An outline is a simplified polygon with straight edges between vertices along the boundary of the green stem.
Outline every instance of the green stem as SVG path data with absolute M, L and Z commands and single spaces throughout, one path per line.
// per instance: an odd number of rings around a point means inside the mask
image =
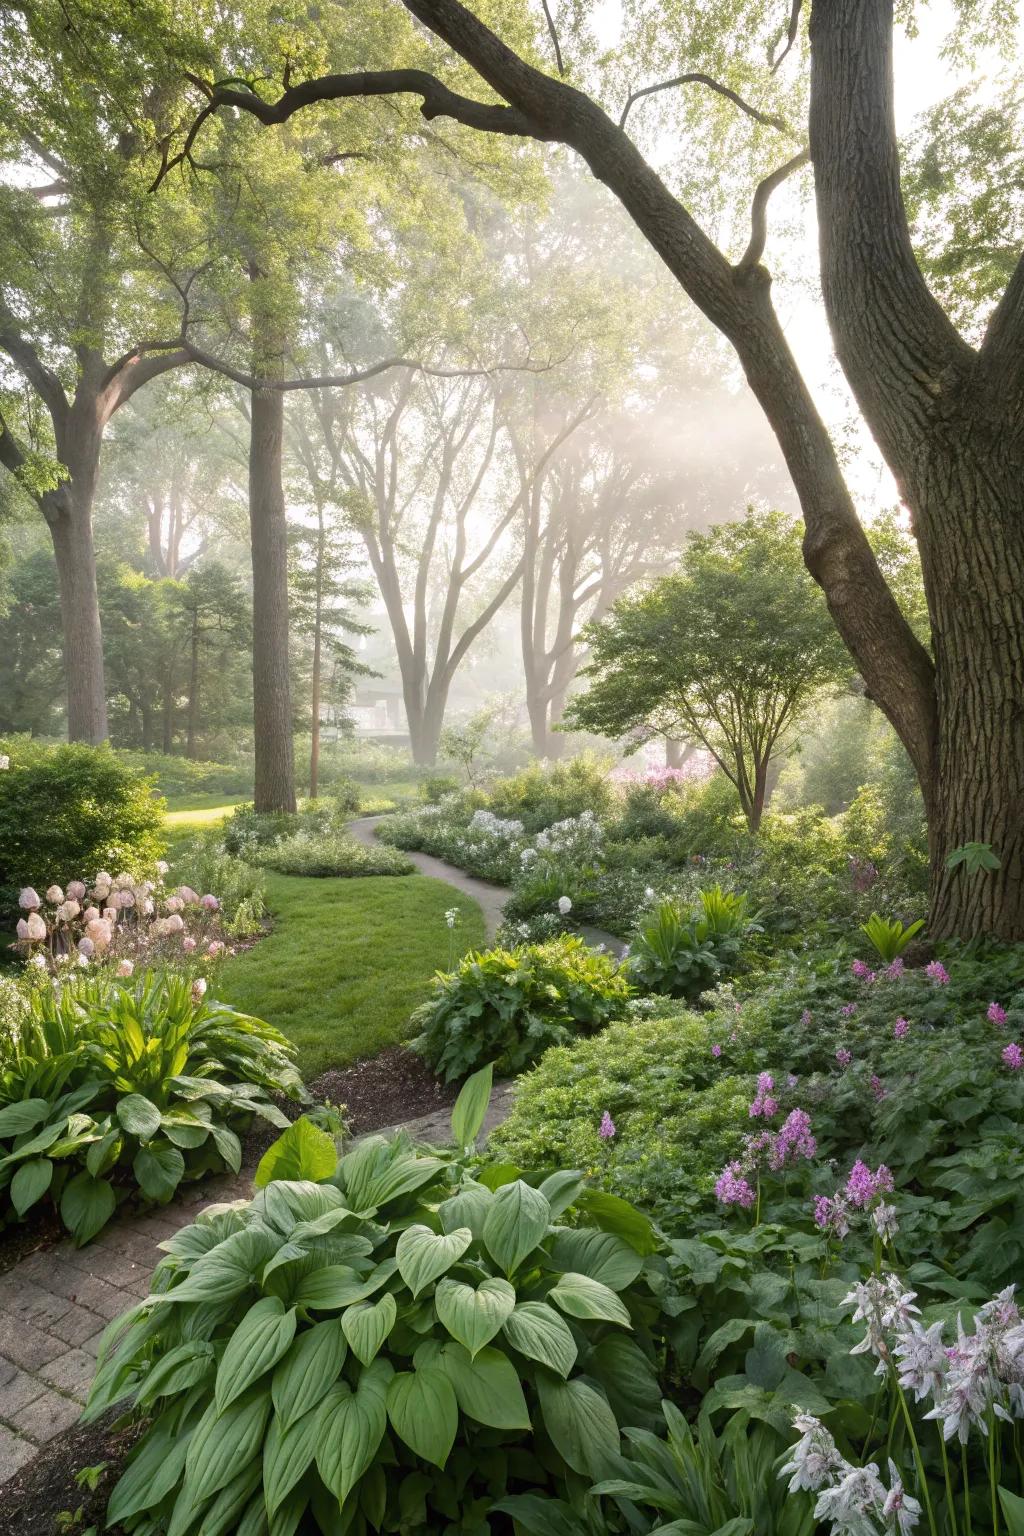
M 914 1428 L 913 1422 L 905 1396 L 894 1369 L 893 1375 L 900 1404 L 912 1446 L 922 1497 L 928 1517 L 929 1528 L 933 1536 L 939 1536 L 919 1444 Z
M 971 1496 L 970 1484 L 967 1460 L 967 1451 L 965 1443 L 961 1443 L 961 1461 L 962 1477 L 964 1488 L 965 1512 L 965 1527 L 967 1536 L 972 1536 L 973 1526 L 972 1519 Z
M 998 1536 L 999 1528 L 999 1515 L 997 1489 L 996 1462 L 996 1422 L 994 1410 L 990 1408 L 989 1413 L 989 1445 L 988 1449 L 990 1496 L 993 1531 L 993 1536 Z
M 945 1440 L 942 1431 L 941 1425 L 937 1426 L 945 1483 L 947 1502 L 951 1525 L 951 1536 L 959 1536 L 959 1528 L 953 1496 L 949 1463 Z

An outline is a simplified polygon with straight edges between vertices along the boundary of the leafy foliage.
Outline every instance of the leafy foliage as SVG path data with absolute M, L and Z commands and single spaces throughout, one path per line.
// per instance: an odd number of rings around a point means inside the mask
M 288 1164 L 295 1177 L 266 1183 L 249 1206 L 213 1209 L 167 1242 L 150 1297 L 109 1330 L 86 1413 L 94 1417 L 128 1394 L 150 1421 L 109 1501 L 108 1519 L 130 1532 L 179 1530 L 199 1519 L 209 1528 L 293 1530 L 303 1518 L 323 1534 L 460 1521 L 476 1529 L 510 1484 L 545 1495 L 580 1496 L 589 1482 L 616 1472 L 623 1425 L 659 1423 L 657 1306 L 651 1286 L 661 1267 L 651 1226 L 630 1207 L 592 1199 L 578 1175 L 563 1172 L 541 1182 L 512 1174 L 474 1179 L 462 1162 L 416 1152 L 404 1137 L 365 1139 L 324 1176 L 318 1148 Z
M 45 1196 L 58 1205 L 64 1223 L 80 1246 L 96 1235 L 111 1217 L 120 1201 L 133 1194 L 161 1204 L 170 1199 L 181 1181 L 227 1167 L 237 1172 L 242 1162 L 239 1135 L 255 1114 L 279 1126 L 289 1123 L 269 1098 L 269 1092 L 301 1093 L 286 1039 L 269 1025 L 195 993 L 186 978 L 148 974 L 129 986 L 106 977 L 41 986 L 31 994 L 29 1011 L 8 1035 L 0 1034 L 0 1191 L 5 1219 L 21 1218 Z
M 544 944 L 468 954 L 452 974 L 438 976 L 433 996 L 413 1013 L 413 1021 L 422 1030 L 413 1045 L 447 1081 L 459 1078 L 482 1063 L 493 1062 L 498 1073 L 518 1072 L 552 1046 L 564 1043 L 576 1034 L 593 1032 L 623 1014 L 630 992 L 628 981 L 609 956 L 589 950 L 579 938 L 563 937 Z
M 260 866 L 282 874 L 312 877 L 407 875 L 414 872 L 414 864 L 397 850 L 386 846 L 367 847 L 342 830 L 334 829 L 320 832 L 299 832 L 272 844 L 254 855 Z
M 153 795 L 151 783 L 121 761 L 110 749 L 73 745 L 48 746 L 16 736 L 0 742 L 0 751 L 10 759 L 10 766 L 0 774 L 0 910 L 15 913 L 19 889 L 33 882 L 42 889 L 103 868 L 141 872 L 151 869 L 162 850 L 162 803 Z
M 726 893 L 717 885 L 699 892 L 701 913 L 687 918 L 676 901 L 659 902 L 650 916 L 641 923 L 631 945 L 627 969 L 631 980 L 641 990 L 694 1000 L 724 975 L 735 969 L 740 961 L 743 940 L 757 925 L 747 917 L 748 899 L 745 894 Z

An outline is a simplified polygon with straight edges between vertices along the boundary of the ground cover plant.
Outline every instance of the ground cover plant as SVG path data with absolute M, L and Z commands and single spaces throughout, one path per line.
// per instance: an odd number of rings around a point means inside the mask
M 413 1045 L 447 1082 L 458 1079 L 490 1062 L 502 1076 L 519 1072 L 551 1047 L 598 1030 L 624 1013 L 631 993 L 630 983 L 610 955 L 593 952 L 578 937 L 562 936 L 547 943 L 469 953 L 454 971 L 438 977 L 431 996 L 415 1012 L 411 1022 L 421 1030 Z
M 182 1181 L 225 1167 L 237 1172 L 241 1164 L 240 1136 L 255 1115 L 281 1126 L 289 1123 L 269 1097 L 275 1093 L 298 1097 L 302 1091 L 288 1042 L 274 1027 L 205 996 L 205 985 L 179 976 L 146 974 L 127 982 L 106 974 L 88 977 L 70 976 L 59 987 L 37 980 L 17 1017 L 0 1035 L 0 1206 L 4 1223 L 23 1218 L 42 1201 L 52 1202 L 77 1244 L 86 1243 L 99 1232 L 126 1198 L 166 1203 Z
M 510 1484 L 545 1495 L 584 1488 L 617 1468 L 623 1425 L 659 1422 L 657 1315 L 648 1272 L 657 1243 L 648 1222 L 627 1206 L 594 1200 L 578 1175 L 566 1172 L 543 1181 L 474 1177 L 471 1157 L 417 1153 L 404 1137 L 366 1139 L 337 1162 L 332 1141 L 301 1120 L 266 1154 L 257 1176 L 258 1192 L 250 1206 L 213 1212 L 169 1240 L 149 1298 L 109 1333 L 87 1410 L 93 1416 L 128 1394 L 151 1422 L 111 1497 L 107 1518 L 131 1531 L 183 1530 L 199 1519 L 210 1529 L 294 1530 L 304 1517 L 322 1532 L 447 1524 L 480 1530 Z M 469 1082 L 453 1112 L 453 1140 L 469 1148 L 484 1118 L 490 1071 Z

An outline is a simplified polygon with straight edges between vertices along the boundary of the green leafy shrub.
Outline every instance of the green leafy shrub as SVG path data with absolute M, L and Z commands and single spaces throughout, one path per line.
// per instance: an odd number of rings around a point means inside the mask
M 424 800 L 430 804 L 437 804 L 447 796 L 460 793 L 463 784 L 460 779 L 454 775 L 438 774 L 430 774 L 421 781 L 421 792 Z
M 109 1501 L 108 1521 L 130 1532 L 207 1531 L 341 1532 L 381 1529 L 485 1531 L 487 1510 L 513 1486 L 546 1497 L 579 1496 L 590 1482 L 616 1472 L 623 1424 L 658 1426 L 658 1305 L 649 1282 L 661 1270 L 652 1228 L 639 1212 L 587 1190 L 578 1174 L 561 1171 L 544 1180 L 485 1173 L 478 1181 L 453 1157 L 417 1153 L 404 1137 L 366 1139 L 335 1165 L 332 1143 L 299 1122 L 263 1169 L 264 1186 L 249 1206 L 214 1209 L 169 1240 L 149 1297 L 109 1331 L 86 1412 L 92 1418 L 129 1394 L 149 1423 Z M 469 1142 L 481 1124 L 487 1095 L 470 1082 L 471 1107 L 460 1101 L 456 1139 Z
M 494 1158 L 523 1166 L 578 1166 L 611 1191 L 634 1201 L 664 1221 L 682 1221 L 711 1204 L 714 1177 L 736 1149 L 747 1118 L 754 1053 L 737 1048 L 730 1066 L 722 1067 L 711 1052 L 720 1035 L 703 1017 L 674 1011 L 666 1017 L 647 1017 L 645 1001 L 633 1003 L 633 1017 L 610 1024 L 599 1036 L 547 1052 L 541 1061 L 518 1081 L 510 1116 L 491 1133 L 487 1149 Z M 608 1112 L 615 1134 L 601 1136 L 602 1118 Z
M 175 849 L 173 857 L 173 879 L 197 891 L 216 893 L 219 899 L 223 925 L 229 936 L 241 938 L 259 931 L 266 913 L 265 876 L 262 870 L 226 852 L 221 831 L 214 829 L 198 835 Z
M 437 977 L 433 994 L 411 1017 L 421 1031 L 413 1045 L 448 1082 L 463 1076 L 484 1062 L 494 1062 L 500 1072 L 518 1072 L 553 1045 L 562 1044 L 582 1032 L 594 1032 L 624 1013 L 631 989 L 612 957 L 589 949 L 580 939 L 570 936 L 511 950 L 496 949 L 467 955 L 453 973 Z
M 110 1219 L 120 1199 L 135 1193 L 161 1204 L 171 1197 L 180 1182 L 226 1167 L 238 1172 L 241 1162 L 240 1132 L 256 1114 L 279 1126 L 289 1122 L 269 1099 L 268 1092 L 302 1093 L 288 1041 L 269 1025 L 207 998 L 187 978 L 148 975 L 129 985 L 106 978 L 66 980 L 59 989 L 44 985 L 31 993 L 28 1012 L 8 1035 L 0 1034 L 0 1207 L 6 1220 L 22 1217 L 44 1197 L 53 1201 L 78 1245 L 90 1241 Z
M 45 746 L 20 736 L 0 741 L 0 752 L 9 757 L 9 767 L 0 774 L 0 912 L 15 914 L 19 889 L 32 884 L 41 889 L 106 868 L 135 874 L 151 871 L 164 846 L 162 834 L 163 804 L 153 793 L 151 783 L 109 748 L 78 745 Z
M 533 763 L 518 773 L 496 781 L 490 786 L 488 797 L 489 809 L 500 818 L 519 820 L 531 834 L 588 811 L 599 817 L 611 807 L 614 791 L 608 777 L 608 762 L 584 755 L 547 766 Z
M 116 754 L 123 763 L 141 774 L 154 776 L 162 794 L 179 798 L 206 795 L 236 796 L 252 793 L 254 778 L 254 764 L 252 756 L 243 756 L 231 764 L 189 759 L 178 755 L 122 749 L 118 749 Z
M 406 875 L 413 873 L 415 868 L 411 861 L 396 849 L 383 845 L 368 848 L 343 831 L 335 828 L 324 831 L 301 831 L 260 849 L 251 856 L 261 867 L 285 874 L 308 877 Z
M 627 967 L 631 979 L 638 988 L 692 1000 L 711 987 L 724 974 L 735 970 L 741 962 L 743 941 L 757 925 L 746 915 L 749 903 L 747 895 L 725 892 L 718 885 L 699 892 L 701 914 L 687 917 L 675 901 L 660 901 L 649 917 L 642 921 L 632 942 Z

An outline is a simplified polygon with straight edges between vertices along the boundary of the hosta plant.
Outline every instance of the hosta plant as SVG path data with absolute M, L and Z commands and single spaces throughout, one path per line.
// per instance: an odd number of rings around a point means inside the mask
M 743 936 L 755 926 L 746 915 L 746 897 L 726 895 L 717 887 L 701 894 L 701 915 L 691 917 L 676 900 L 662 900 L 640 924 L 632 941 L 627 969 L 637 988 L 693 1000 L 738 966 Z
M 59 990 L 45 983 L 31 997 L 30 1010 L 9 1035 L 0 1037 L 0 1220 L 22 1218 L 45 1199 L 54 1203 L 77 1243 L 86 1243 L 102 1229 L 122 1199 L 134 1194 L 159 1204 L 169 1200 L 181 1181 L 226 1168 L 237 1171 L 241 1162 L 240 1134 L 255 1114 L 281 1127 L 289 1123 L 268 1096 L 272 1090 L 300 1097 L 301 1083 L 291 1061 L 292 1047 L 273 1027 L 206 997 L 183 977 L 147 975 L 129 984 L 106 975 L 72 980 Z
M 421 1032 L 413 1045 L 448 1082 L 457 1079 L 484 1063 L 494 1062 L 500 1072 L 519 1072 L 552 1046 L 568 1043 L 579 1034 L 591 1033 L 623 1015 L 632 990 L 625 976 L 610 955 L 590 950 L 580 938 L 565 936 L 544 943 L 468 954 L 451 974 L 437 976 L 432 996 L 412 1015 Z
M 473 1178 L 466 1158 L 418 1152 L 404 1136 L 367 1138 L 336 1163 L 331 1139 L 301 1120 L 266 1154 L 252 1203 L 210 1209 L 167 1243 L 149 1297 L 108 1330 L 87 1412 L 93 1418 L 128 1397 L 149 1423 L 109 1501 L 108 1520 L 128 1532 L 185 1533 L 321 1532 L 328 1536 L 379 1530 L 488 1532 L 487 1511 L 513 1487 L 583 1504 L 588 1485 L 617 1471 L 624 1425 L 657 1427 L 661 1417 L 653 1327 L 658 1314 L 650 1282 L 661 1265 L 650 1223 L 624 1202 L 588 1191 L 580 1175 L 560 1171 L 541 1181 L 495 1166 Z M 466 1148 L 482 1123 L 491 1076 L 487 1070 L 468 1082 L 453 1114 L 453 1139 Z

